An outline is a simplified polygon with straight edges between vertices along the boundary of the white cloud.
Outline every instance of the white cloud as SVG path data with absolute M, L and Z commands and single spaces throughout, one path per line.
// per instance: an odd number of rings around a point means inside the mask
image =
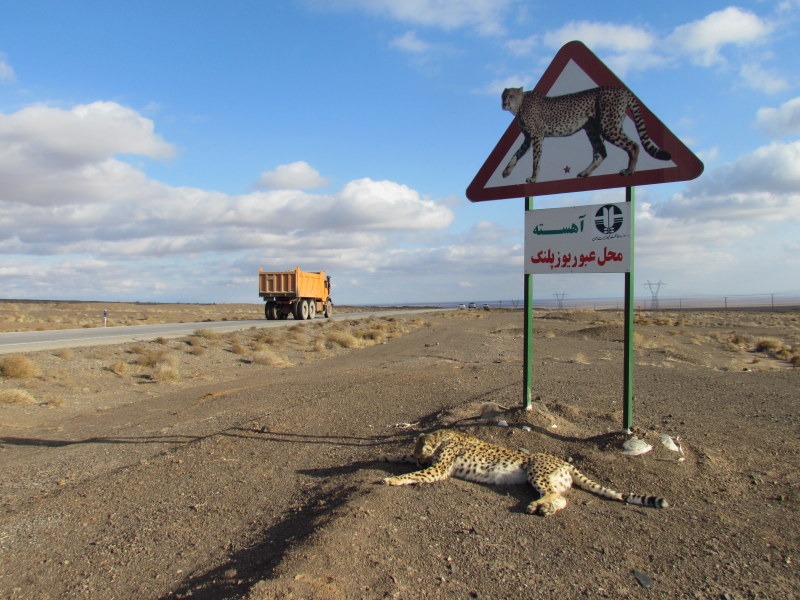
M 0 142 L 6 147 L 5 153 L 23 160 L 32 159 L 30 152 L 35 151 L 38 159 L 51 165 L 72 166 L 88 163 L 120 154 L 135 154 L 158 159 L 168 158 L 175 154 L 175 149 L 155 134 L 153 121 L 143 117 L 135 111 L 114 102 L 93 102 L 65 110 L 40 104 L 31 106 L 9 115 L 0 115 Z
M 634 25 L 587 21 L 570 21 L 559 29 L 548 31 L 540 36 L 535 35 L 522 39 L 510 40 L 506 46 L 513 55 L 528 55 L 540 40 L 545 46 L 556 49 L 573 40 L 580 40 L 593 50 L 604 54 L 604 62 L 620 74 L 661 65 L 667 63 L 667 58 L 658 52 L 659 46 L 657 37 L 645 29 Z
M 285 188 L 234 195 L 186 186 L 176 187 L 148 178 L 144 172 L 111 155 L 118 153 L 140 153 L 152 157 L 170 156 L 172 147 L 153 133 L 153 124 L 132 110 L 113 103 L 96 103 L 66 110 L 35 106 L 0 118 L 0 254 L 5 255 L 4 267 L 9 268 L 11 256 L 53 256 L 102 258 L 129 263 L 159 256 L 165 260 L 191 256 L 250 251 L 267 254 L 266 248 L 276 249 L 282 261 L 294 252 L 303 265 L 316 256 L 367 268 L 378 251 L 408 234 L 445 228 L 454 220 L 454 212 L 444 204 L 422 197 L 417 191 L 398 183 L 364 178 L 352 181 L 333 194 L 313 194 L 298 188 L 322 184 L 325 180 L 305 162 L 284 165 L 263 176 L 261 183 Z
M 13 68 L 6 62 L 0 58 L 0 83 L 5 82 L 14 82 L 16 79 L 16 75 Z
M 270 171 L 266 171 L 261 174 L 255 186 L 260 189 L 313 189 L 328 186 L 328 180 L 320 175 L 318 171 L 312 167 L 305 161 L 299 161 L 284 165 L 281 165 Z
M 517 75 L 512 75 L 503 79 L 498 79 L 494 80 L 482 88 L 473 90 L 474 93 L 487 95 L 498 96 L 498 105 L 500 104 L 499 97 L 502 93 L 504 89 L 512 87 L 516 88 L 521 87 L 532 87 L 532 82 L 536 82 L 535 76 Z
M 610 23 L 583 21 L 572 21 L 557 30 L 546 32 L 543 37 L 544 44 L 553 48 L 558 48 L 572 40 L 580 40 L 590 48 L 615 52 L 642 52 L 651 48 L 657 40 L 653 35 L 641 28 L 630 25 L 621 25 Z
M 784 90 L 789 87 L 789 83 L 785 79 L 767 71 L 761 65 L 753 63 L 743 64 L 740 70 L 741 77 L 745 84 L 750 88 L 770 94 L 776 93 Z
M 757 126 L 770 136 L 778 138 L 793 136 L 800 134 L 800 97 L 796 97 L 786 102 L 777 108 L 762 108 L 758 110 L 756 122 Z
M 505 45 L 511 54 L 518 56 L 526 56 L 532 53 L 533 50 L 539 42 L 540 36 L 534 34 L 525 38 L 513 39 L 508 40 Z
M 404 34 L 393 39 L 390 43 L 390 47 L 406 52 L 417 54 L 428 52 L 432 49 L 432 45 L 419 39 L 414 31 L 409 31 Z
M 726 45 L 745 46 L 763 41 L 772 30 L 773 26 L 755 14 L 737 7 L 728 7 L 722 10 L 714 12 L 699 20 L 677 27 L 665 41 L 677 51 L 689 55 L 694 62 L 703 66 L 710 66 L 723 61 L 719 50 Z
M 662 217 L 671 217 L 700 222 L 772 222 L 800 220 L 800 141 L 792 143 L 775 143 L 759 148 L 753 152 L 703 175 L 698 179 L 689 183 L 684 193 L 675 196 L 657 208 L 657 214 Z
M 490 35 L 501 34 L 504 30 L 503 21 L 513 0 L 336 0 L 327 0 L 314 3 L 322 8 L 358 9 L 377 14 L 405 23 L 441 28 L 447 30 L 463 28 L 475 29 L 480 34 Z

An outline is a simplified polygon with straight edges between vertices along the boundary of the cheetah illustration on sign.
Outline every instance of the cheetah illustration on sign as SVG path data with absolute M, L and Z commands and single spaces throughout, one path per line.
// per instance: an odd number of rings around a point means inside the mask
M 657 147 L 649 137 L 637 99 L 626 88 L 605 86 L 553 97 L 545 96 L 534 91 L 523 92 L 523 88 L 506 88 L 502 94 L 502 108 L 515 115 L 523 137 L 522 143 L 503 171 L 502 176 L 507 178 L 523 155 L 533 146 L 533 162 L 532 175 L 525 182 L 535 184 L 538 175 L 544 137 L 568 137 L 582 129 L 586 132 L 593 151 L 592 162 L 582 171 L 578 173 L 577 177 L 589 177 L 607 156 L 604 139 L 623 150 L 628 154 L 628 165 L 618 173 L 627 177 L 635 172 L 639 153 L 639 145 L 625 134 L 622 126 L 628 109 L 632 113 L 635 126 L 643 147 L 650 156 L 659 160 L 669 161 L 671 156 L 668 152 Z
M 703 164 L 648 108 L 628 87 L 581 42 L 573 41 L 562 46 L 534 88 L 511 87 L 502 92 L 502 108 L 515 116 L 466 190 L 467 197 L 474 202 L 646 185 L 694 179 L 703 172 Z

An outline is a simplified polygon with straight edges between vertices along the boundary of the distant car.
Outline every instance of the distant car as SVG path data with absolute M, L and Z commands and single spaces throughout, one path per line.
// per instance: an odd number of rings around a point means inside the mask
M 461 309 L 465 309 L 467 308 L 465 304 L 459 304 L 458 308 Z
M 482 306 L 483 309 L 486 310 L 490 310 L 490 307 L 488 303 L 484 303 Z
M 476 309 L 477 307 L 476 303 L 474 302 L 470 302 L 468 306 L 468 308 L 472 309 Z

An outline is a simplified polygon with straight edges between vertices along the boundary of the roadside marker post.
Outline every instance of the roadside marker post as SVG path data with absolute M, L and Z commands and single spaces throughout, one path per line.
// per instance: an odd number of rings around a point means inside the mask
M 635 99 L 628 106 L 621 128 L 630 139 L 641 142 L 639 149 L 644 149 L 643 130 L 661 153 L 656 155 L 639 151 L 635 169 L 619 170 L 625 151 L 603 139 L 598 142 L 597 119 L 589 119 L 583 129 L 565 137 L 547 136 L 535 139 L 520 110 L 468 187 L 465 195 L 473 202 L 525 197 L 523 404 L 525 409 L 532 409 L 533 362 L 532 358 L 533 306 L 533 275 L 548 273 L 625 273 L 623 388 L 623 429 L 630 431 L 633 425 L 634 232 L 635 186 L 691 180 L 703 173 L 703 163 L 580 41 L 571 41 L 560 49 L 532 91 L 535 95 L 552 98 L 602 87 L 622 88 Z M 534 210 L 534 196 L 568 193 L 620 187 L 626 188 L 625 203 Z M 595 152 L 594 167 L 575 175 Z M 602 145 L 598 152 L 606 159 L 597 163 L 597 143 Z M 536 164 L 532 157 L 537 152 Z

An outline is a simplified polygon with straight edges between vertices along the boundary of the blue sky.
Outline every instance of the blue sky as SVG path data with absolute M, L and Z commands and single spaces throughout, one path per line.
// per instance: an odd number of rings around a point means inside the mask
M 500 92 L 507 86 L 533 87 L 562 44 L 579 38 L 706 164 L 697 181 L 637 187 L 635 280 L 638 294 L 649 297 L 644 281 L 666 281 L 661 297 L 766 293 L 800 295 L 800 27 L 800 1 L 617 3 L 488 0 L 80 1 L 5 0 L 0 6 L 0 298 L 223 302 L 257 302 L 257 268 L 325 270 L 332 274 L 336 303 L 374 303 L 509 299 L 522 297 L 523 199 L 469 203 L 464 191 L 514 117 L 500 108 Z M 541 299 L 622 296 L 621 275 L 547 275 L 535 277 L 535 296 Z M 623 201 L 624 189 L 536 198 L 538 208 Z

